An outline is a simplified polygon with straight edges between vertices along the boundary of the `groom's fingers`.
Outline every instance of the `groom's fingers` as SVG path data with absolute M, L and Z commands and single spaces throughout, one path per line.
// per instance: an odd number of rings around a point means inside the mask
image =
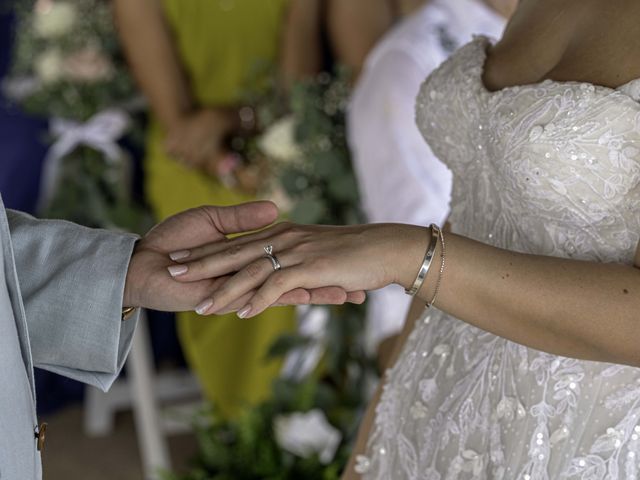
M 346 302 L 354 304 L 361 304 L 365 302 L 366 298 L 366 292 L 364 291 L 357 291 L 353 292 L 347 292 L 347 298 Z
M 288 292 L 281 296 L 273 306 L 301 305 L 305 305 L 309 304 L 312 297 L 312 293 L 303 288 L 298 288 Z M 250 299 L 255 293 L 253 290 L 251 297 L 247 298 L 244 304 L 237 307 L 240 308 L 247 304 Z
M 261 313 L 267 308 L 277 302 L 278 299 L 287 292 L 297 288 L 304 288 L 308 290 L 319 288 L 325 288 L 320 284 L 313 285 L 311 282 L 318 283 L 318 281 L 308 277 L 308 267 L 297 265 L 272 273 L 257 291 L 246 306 L 238 311 L 238 316 L 242 318 L 250 318 Z
M 345 290 L 339 287 L 324 287 L 310 290 L 301 288 L 297 288 L 288 292 L 281 296 L 273 306 L 310 305 L 341 305 L 347 302 L 354 303 L 350 300 L 364 298 L 364 292 L 345 292 Z M 219 314 L 234 312 L 246 305 L 256 292 L 254 289 L 216 313 Z
M 364 291 L 346 292 L 343 288 L 330 286 L 331 287 L 325 287 L 313 289 L 305 289 L 299 288 L 286 293 L 278 299 L 274 306 L 311 304 L 314 305 L 341 305 L 345 303 L 362 304 L 366 299 L 366 294 Z
M 298 288 L 284 294 L 280 297 L 274 305 L 304 305 L 308 304 L 321 305 L 343 305 L 347 300 L 347 293 L 341 287 L 323 287 L 315 289 L 306 289 Z
M 308 305 L 341 305 L 345 303 L 361 304 L 365 301 L 366 295 L 364 291 L 348 292 L 339 287 L 321 287 L 323 288 L 309 289 L 297 288 L 282 295 L 273 306 Z M 233 303 L 215 313 L 218 314 L 225 314 L 238 311 L 241 308 L 255 295 L 256 290 L 251 290 Z

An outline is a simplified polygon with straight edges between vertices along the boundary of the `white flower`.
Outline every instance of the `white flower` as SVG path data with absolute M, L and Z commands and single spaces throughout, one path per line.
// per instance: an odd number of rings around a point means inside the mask
M 52 83 L 60 79 L 63 75 L 63 57 L 58 49 L 45 50 L 45 51 L 36 57 L 34 64 L 34 70 L 39 80 L 44 83 Z
M 70 31 L 76 22 L 77 14 L 76 9 L 72 3 L 61 1 L 40 1 L 36 4 L 34 22 L 34 29 L 37 34 L 44 38 L 52 38 L 64 35 Z
M 295 126 L 295 120 L 291 114 L 277 121 L 270 127 L 266 131 L 259 139 L 258 144 L 259 148 L 268 156 L 276 160 L 284 162 L 292 162 L 297 160 L 303 155 L 299 147 L 295 140 L 294 134 Z
M 317 409 L 304 413 L 296 413 L 285 416 L 278 416 L 274 421 L 274 428 L 276 440 L 280 447 L 304 459 L 317 454 L 321 462 L 326 465 L 332 461 L 342 438 L 341 433 L 329 424 L 323 412 Z

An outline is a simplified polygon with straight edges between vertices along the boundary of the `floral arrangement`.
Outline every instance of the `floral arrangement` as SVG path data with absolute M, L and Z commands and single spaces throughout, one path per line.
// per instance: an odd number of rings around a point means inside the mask
M 11 74 L 4 87 L 9 96 L 31 113 L 51 118 L 51 147 L 44 163 L 41 214 L 70 220 L 96 227 L 140 229 L 145 217 L 143 211 L 130 197 L 131 160 L 118 142 L 124 135 L 131 132 L 134 123 L 130 114 L 139 102 L 135 88 L 120 51 L 109 2 L 101 0 L 25 0 L 17 2 L 18 22 Z
M 273 383 L 271 398 L 252 408 L 247 409 L 236 418 L 227 419 L 218 414 L 214 405 L 196 418 L 195 429 L 199 445 L 199 452 L 186 474 L 164 473 L 164 480 L 330 480 L 338 480 L 348 461 L 357 433 L 359 423 L 371 393 L 375 372 L 374 363 L 366 356 L 362 342 L 362 313 L 355 307 L 345 307 L 340 314 L 326 320 L 322 335 L 290 335 L 281 337 L 270 350 L 268 357 L 287 357 L 284 375 Z M 310 357 L 314 359 L 315 366 L 301 375 L 295 367 Z M 321 356 L 315 357 L 313 353 L 315 347 L 321 347 Z M 290 362 L 292 352 L 296 361 Z
M 245 410 L 237 419 L 226 419 L 219 415 L 214 406 L 200 415 L 196 423 L 200 451 L 191 469 L 185 475 L 166 474 L 167 480 L 338 480 L 347 462 L 357 433 L 359 422 L 368 402 L 376 375 L 374 362 L 366 355 L 362 339 L 364 312 L 362 306 L 346 305 L 327 308 L 314 306 L 303 312 L 298 333 L 279 337 L 267 356 L 284 358 L 283 375 L 273 383 L 271 398 L 256 407 Z M 296 85 L 285 102 L 274 101 L 275 95 L 270 95 L 266 101 L 254 103 L 259 123 L 268 127 L 254 139 L 243 140 L 241 154 L 250 157 L 247 163 L 269 160 L 271 174 L 265 183 L 264 196 L 274 199 L 282 207 L 288 207 L 288 217 L 296 222 L 337 224 L 354 223 L 361 219 L 357 189 L 345 135 L 345 110 L 349 93 L 345 74 L 325 74 Z
M 294 85 L 289 98 L 289 114 L 269 123 L 274 116 L 271 109 L 258 110 L 258 117 L 270 126 L 258 140 L 258 149 L 272 162 L 279 189 L 288 196 L 289 218 L 298 223 L 346 224 L 360 223 L 364 218 L 360 209 L 358 189 L 346 137 L 345 112 L 350 91 L 346 72 L 339 69 L 335 74 L 324 72 L 314 78 Z

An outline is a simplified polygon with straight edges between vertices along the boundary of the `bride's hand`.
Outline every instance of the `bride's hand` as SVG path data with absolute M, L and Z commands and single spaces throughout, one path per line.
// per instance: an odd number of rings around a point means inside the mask
M 350 293 L 381 288 L 392 283 L 398 283 L 406 287 L 412 282 L 426 248 L 427 236 L 424 228 L 394 224 L 379 224 L 343 227 L 305 226 L 283 223 L 261 232 L 237 238 L 221 244 L 215 243 L 185 252 L 172 253 L 172 259 L 183 264 L 179 274 L 173 277 L 180 281 L 188 282 L 235 273 L 224 285 L 212 293 L 208 308 L 199 310 L 204 314 L 215 313 L 243 298 L 247 299 L 246 305 L 237 312 L 243 318 L 255 316 L 277 302 L 282 295 L 298 288 L 309 289 L 339 287 Z M 265 248 L 272 245 L 274 255 L 283 268 L 275 272 L 271 261 L 265 257 Z M 357 303 L 365 299 L 361 295 L 354 298 Z

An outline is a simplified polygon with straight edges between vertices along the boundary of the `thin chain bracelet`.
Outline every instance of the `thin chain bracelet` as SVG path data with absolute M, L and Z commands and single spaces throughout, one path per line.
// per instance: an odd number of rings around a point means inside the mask
M 431 302 L 427 303 L 427 308 L 434 306 L 436 298 L 438 294 L 440 287 L 445 267 L 445 244 L 444 235 L 441 228 L 438 232 L 442 247 L 441 254 L 441 264 L 438 278 L 436 284 L 435 290 Z

